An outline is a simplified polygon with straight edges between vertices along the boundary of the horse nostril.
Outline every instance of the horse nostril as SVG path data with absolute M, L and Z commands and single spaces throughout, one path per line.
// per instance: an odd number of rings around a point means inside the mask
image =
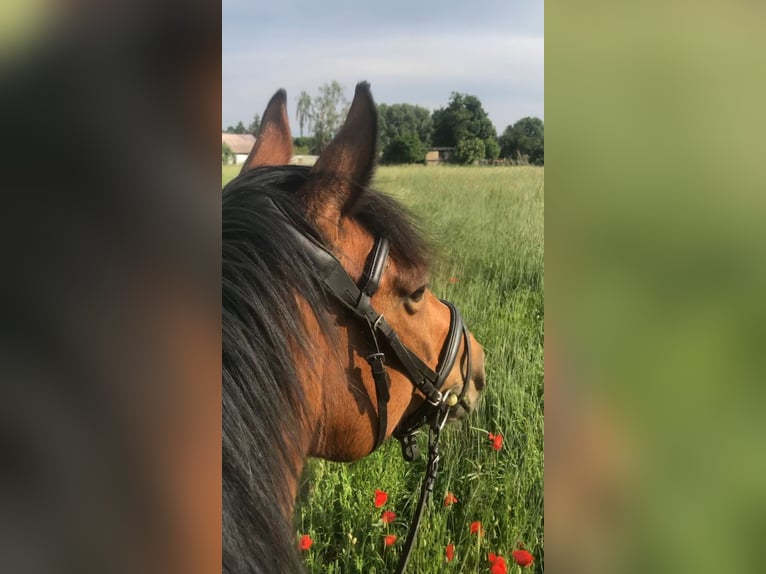
M 485 373 L 483 369 L 479 372 L 473 375 L 473 379 L 474 385 L 477 392 L 481 392 L 485 385 Z

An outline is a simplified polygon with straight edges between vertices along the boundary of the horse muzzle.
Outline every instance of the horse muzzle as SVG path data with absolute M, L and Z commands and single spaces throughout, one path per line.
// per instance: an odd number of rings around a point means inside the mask
M 451 386 L 448 390 L 453 397 L 457 399 L 454 405 L 451 405 L 450 414 L 447 420 L 460 420 L 475 410 L 479 403 L 480 397 L 485 385 L 484 353 L 482 348 L 471 335 L 470 340 L 472 347 L 471 352 L 474 358 L 471 373 L 467 383 L 468 387 L 465 390 L 463 384 L 458 384 Z

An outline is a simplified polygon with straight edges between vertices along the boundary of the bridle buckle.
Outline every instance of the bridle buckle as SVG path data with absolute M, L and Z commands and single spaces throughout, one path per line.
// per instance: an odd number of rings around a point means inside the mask
M 383 364 L 385 361 L 385 354 L 382 352 L 375 352 L 365 357 L 366 361 L 370 364 L 377 363 Z
M 444 397 L 444 395 L 437 389 L 434 393 L 438 398 L 434 400 L 428 399 L 427 400 L 428 403 L 435 407 L 437 407 L 441 405 L 443 401 Z

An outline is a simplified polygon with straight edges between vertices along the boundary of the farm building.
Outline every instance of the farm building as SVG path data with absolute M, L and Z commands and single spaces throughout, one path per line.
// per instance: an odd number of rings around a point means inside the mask
M 255 137 L 251 134 L 238 134 L 222 133 L 222 145 L 225 144 L 230 148 L 235 155 L 235 163 L 240 164 L 245 161 L 255 142 Z
M 427 152 L 425 158 L 425 165 L 433 165 L 450 161 L 451 158 L 454 151 L 454 147 L 434 147 Z

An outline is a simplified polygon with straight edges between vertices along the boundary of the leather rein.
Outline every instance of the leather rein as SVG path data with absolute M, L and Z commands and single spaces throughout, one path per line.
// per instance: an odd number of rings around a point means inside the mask
M 468 388 L 471 369 L 470 337 L 460 313 L 453 304 L 445 300 L 439 299 L 450 311 L 450 328 L 441 350 L 436 372 L 432 369 L 404 344 L 382 315 L 373 308 L 372 299 L 379 287 L 389 253 L 389 242 L 385 237 L 378 236 L 368 257 L 364 272 L 358 284 L 352 279 L 335 256 L 315 238 L 302 232 L 270 198 L 264 198 L 264 208 L 283 219 L 304 248 L 318 279 L 327 293 L 342 304 L 362 325 L 367 334 L 373 350 L 366 358 L 374 379 L 378 409 L 378 430 L 373 452 L 383 443 L 386 437 L 388 421 L 387 405 L 390 398 L 390 378 L 387 371 L 385 349 L 391 352 L 414 387 L 425 397 L 425 401 L 409 416 L 398 424 L 392 435 L 401 443 L 403 457 L 410 463 L 420 457 L 415 432 L 426 424 L 429 429 L 427 466 L 416 511 L 396 571 L 400 574 L 404 572 L 415 540 L 426 502 L 432 493 L 437 474 L 440 455 L 438 445 L 439 437 L 452 409 L 463 402 Z M 441 390 L 457 359 L 461 340 L 465 340 L 466 367 L 460 394 Z

